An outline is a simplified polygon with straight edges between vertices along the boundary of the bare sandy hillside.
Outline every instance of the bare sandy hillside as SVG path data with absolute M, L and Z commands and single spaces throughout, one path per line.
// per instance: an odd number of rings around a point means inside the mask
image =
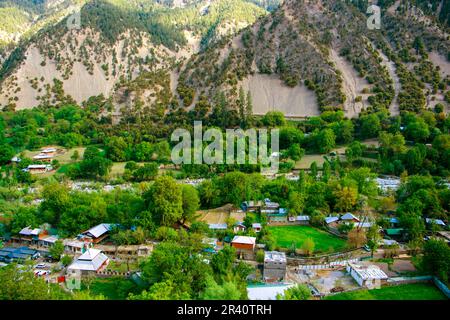
M 445 77 L 446 76 L 450 76 L 450 64 L 447 59 L 443 56 L 434 51 L 430 53 L 429 54 L 429 58 L 433 63 L 435 65 L 440 67 L 441 76 Z
M 363 94 L 362 90 L 369 87 L 369 83 L 363 78 L 359 77 L 357 73 L 349 62 L 345 60 L 345 58 L 340 56 L 334 49 L 330 49 L 330 57 L 331 61 L 335 64 L 336 69 L 340 71 L 342 75 L 343 82 L 342 84 L 344 92 L 346 96 L 346 100 L 344 104 L 344 109 L 346 116 L 350 118 L 357 117 L 363 108 L 368 105 L 367 100 L 369 96 L 368 94 Z M 357 97 L 361 97 L 363 101 L 359 102 L 355 101 Z
M 283 112 L 288 117 L 300 117 L 315 116 L 320 114 L 320 112 L 314 92 L 309 90 L 304 86 L 298 86 L 291 88 L 287 86 L 276 76 L 272 76 L 260 74 L 256 74 L 249 77 L 242 82 L 242 86 L 245 91 L 250 91 L 253 100 L 254 114 L 261 115 L 274 110 Z

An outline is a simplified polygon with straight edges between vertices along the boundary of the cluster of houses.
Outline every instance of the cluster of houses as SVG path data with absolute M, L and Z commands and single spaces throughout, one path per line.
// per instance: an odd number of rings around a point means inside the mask
M 363 221 L 361 221 L 358 217 L 353 214 L 349 212 L 339 216 L 330 216 L 325 218 L 325 222 L 328 227 L 331 228 L 337 228 L 339 225 L 344 224 L 353 224 L 355 227 L 360 228 L 370 228 L 373 224 L 373 222 Z
M 51 164 L 55 157 L 57 152 L 57 148 L 43 148 L 39 154 L 33 157 L 33 160 L 42 164 L 32 164 L 25 168 L 21 170 L 33 174 L 40 174 L 52 171 L 53 169 Z M 21 159 L 16 156 L 11 159 L 11 162 L 16 163 L 20 163 Z

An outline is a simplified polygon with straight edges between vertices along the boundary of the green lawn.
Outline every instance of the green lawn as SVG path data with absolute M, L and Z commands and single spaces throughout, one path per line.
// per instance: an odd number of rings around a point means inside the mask
M 413 284 L 407 284 L 389 287 L 384 287 L 380 289 L 366 290 L 360 290 L 346 293 L 342 293 L 327 297 L 326 300 L 447 300 L 446 296 L 437 288 L 434 285 L 426 283 L 417 283 Z
M 311 238 L 315 244 L 315 252 L 321 252 L 342 251 L 346 246 L 346 241 L 321 230 L 308 226 L 278 226 L 268 227 L 274 238 L 277 246 L 284 248 L 289 248 L 294 241 L 297 249 L 301 249 L 303 243 L 307 238 Z
M 117 277 L 111 278 L 96 278 L 90 283 L 89 288 L 91 293 L 97 295 L 103 295 L 106 299 L 111 300 L 125 300 L 128 296 L 130 292 L 136 294 L 140 292 L 140 290 L 136 284 L 131 280 L 125 278 Z M 82 290 L 87 290 L 87 283 L 83 282 L 82 286 Z

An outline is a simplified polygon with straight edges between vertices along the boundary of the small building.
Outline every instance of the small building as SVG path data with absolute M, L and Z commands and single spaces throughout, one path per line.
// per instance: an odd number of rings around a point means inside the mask
M 426 218 L 426 223 L 430 225 L 433 224 L 435 224 L 439 226 L 445 227 L 446 225 L 444 221 L 439 219 L 434 219 Z
M 358 284 L 362 287 L 366 287 L 370 288 L 376 285 L 381 285 L 384 283 L 386 283 L 389 277 L 376 265 L 368 265 L 368 266 L 349 263 L 346 269 L 347 271 Z
M 340 221 L 344 222 L 345 223 L 355 223 L 360 222 L 359 218 L 358 218 L 351 213 L 347 213 L 343 215 L 342 215 L 340 219 Z
M 241 204 L 241 206 L 242 210 L 246 212 L 258 212 L 262 209 L 263 205 L 262 201 L 246 201 Z
M 306 215 L 303 215 L 295 217 L 295 222 L 299 223 L 297 224 L 308 225 L 310 222 L 310 216 Z
M 56 148 L 48 147 L 50 148 L 45 148 L 41 150 L 42 155 L 43 154 L 46 154 L 54 156 L 56 154 L 57 150 Z
M 252 225 L 252 229 L 257 233 L 261 232 L 262 228 L 262 227 L 261 223 L 253 223 Z
M 38 241 L 38 243 L 40 246 L 49 247 L 53 246 L 56 242 L 57 240 L 58 242 L 58 237 L 56 236 L 46 236 L 44 237 Z
M 227 230 L 228 228 L 227 224 L 225 223 L 221 223 L 217 224 L 209 224 L 209 229 L 214 231 Z
M 36 250 L 25 247 L 16 248 L 10 247 L 3 247 L 5 248 L 0 248 L 0 262 L 7 263 L 18 262 L 20 263 L 29 260 L 34 260 L 40 257 L 40 253 Z
M 355 224 L 355 228 L 364 229 L 368 229 L 372 227 L 373 225 L 373 223 L 371 222 L 360 222 Z
M 276 300 L 278 295 L 283 295 L 286 290 L 290 288 L 295 286 L 295 284 L 281 284 L 277 285 L 257 285 L 251 286 L 250 284 L 247 288 L 247 291 L 249 300 Z
M 241 236 L 235 236 L 232 241 L 231 243 L 232 247 L 236 248 L 238 251 L 243 250 L 250 251 L 254 251 L 256 243 L 256 239 L 255 237 Z
M 264 270 L 263 277 L 266 282 L 278 282 L 284 280 L 286 273 L 286 267 L 287 263 L 286 254 L 282 252 L 270 251 L 266 251 L 264 259 Z
M 80 254 L 86 249 L 89 247 L 90 243 L 86 243 L 78 240 L 63 240 L 65 251 L 75 254 Z
M 336 217 L 330 216 L 325 218 L 325 222 L 328 226 L 333 227 L 337 227 L 338 221 L 339 221 L 339 217 Z
M 18 234 L 18 236 L 15 236 L 11 237 L 12 242 L 16 243 L 37 244 L 38 244 L 40 240 L 48 235 L 47 231 L 40 228 L 33 228 L 32 230 L 31 225 L 27 227 L 22 229 Z
M 53 156 L 49 154 L 39 154 L 35 156 L 34 155 L 33 160 L 38 161 L 50 163 L 53 161 Z
M 73 262 L 68 268 L 68 273 L 76 273 L 80 272 L 83 276 L 92 273 L 97 273 L 102 270 L 107 266 L 109 262 L 109 258 L 104 254 L 103 254 L 101 250 L 90 248 Z
M 246 227 L 242 222 L 238 222 L 237 225 L 236 223 L 233 229 L 234 233 L 245 232 L 247 228 Z
M 26 168 L 21 171 L 28 172 L 31 174 L 40 174 L 52 171 L 53 169 L 54 168 L 50 165 L 46 165 L 44 164 L 40 165 L 32 164 L 34 165 L 30 165 Z
M 109 236 L 109 232 L 112 230 L 115 225 L 111 224 L 102 223 L 84 232 L 80 235 L 78 237 L 79 240 L 91 242 L 95 244 L 99 243 Z

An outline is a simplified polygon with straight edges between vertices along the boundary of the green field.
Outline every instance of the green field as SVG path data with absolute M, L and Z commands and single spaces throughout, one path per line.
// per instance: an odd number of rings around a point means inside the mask
M 346 241 L 321 230 L 308 226 L 278 226 L 268 227 L 276 242 L 276 246 L 284 248 L 288 248 L 291 247 L 292 243 L 295 243 L 297 249 L 301 249 L 303 243 L 307 238 L 311 238 L 315 244 L 315 252 L 334 252 L 343 250 L 346 246 Z
M 407 284 L 389 287 L 384 287 L 380 289 L 366 290 L 360 290 L 346 293 L 342 293 L 327 297 L 326 300 L 447 300 L 446 296 L 437 288 L 434 285 L 426 283 L 417 283 L 413 284 Z

